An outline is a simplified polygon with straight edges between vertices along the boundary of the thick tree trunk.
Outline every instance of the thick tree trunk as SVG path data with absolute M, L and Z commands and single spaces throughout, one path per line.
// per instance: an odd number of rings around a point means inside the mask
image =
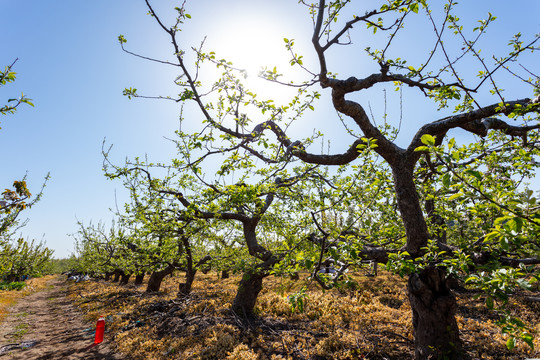
M 444 359 L 455 360 L 464 358 L 458 327 L 455 317 L 456 309 L 456 300 L 448 286 L 444 271 L 431 266 L 420 273 L 411 274 L 408 281 L 408 295 L 412 309 L 416 359 Z
M 148 281 L 146 292 L 156 292 L 160 290 L 161 284 L 164 277 L 172 273 L 174 269 L 174 266 L 170 265 L 168 267 L 160 271 L 156 271 L 152 273 Z
M 186 240 L 184 246 L 186 253 L 187 264 L 186 265 L 186 274 L 185 283 L 179 284 L 179 288 L 178 297 L 181 297 L 189 295 L 197 270 L 193 266 L 193 261 L 191 252 L 190 247 Z
M 254 311 L 255 304 L 259 293 L 262 289 L 262 285 L 263 279 L 268 275 L 260 273 L 245 272 L 239 284 L 239 287 L 231 308 L 233 312 L 242 317 L 247 318 L 252 318 L 255 316 Z
M 191 291 L 192 285 L 193 282 L 196 274 L 196 269 L 191 269 L 190 271 L 186 271 L 186 279 L 185 277 L 186 282 L 184 283 L 179 284 L 179 288 L 178 297 L 181 297 L 189 295 Z
M 114 275 L 113 282 L 117 282 L 119 281 L 121 276 L 123 275 L 123 271 L 119 270 L 115 270 L 114 273 Z
M 137 285 L 141 285 L 143 282 L 145 274 L 143 273 L 136 275 L 134 284 Z
M 430 267 L 419 272 L 411 274 L 408 283 L 408 295 L 412 311 L 416 359 L 448 359 L 452 360 L 463 359 L 462 345 L 459 336 L 459 331 L 455 317 L 456 311 L 456 300 L 448 286 L 445 271 L 434 267 Z M 404 156 L 399 162 L 392 166 L 396 195 L 407 238 L 406 250 L 414 258 L 422 255 L 422 248 L 426 246 L 430 237 L 414 181 L 413 174 L 413 167 Z
M 192 284 L 195 278 L 196 270 L 193 265 L 193 258 L 190 245 L 188 238 L 184 234 L 182 230 L 180 231 L 182 243 L 186 254 L 187 265 L 186 263 L 186 283 L 179 283 L 179 288 L 178 297 L 188 296 L 191 291 Z
M 120 283 L 122 285 L 127 285 L 131 276 L 131 274 L 125 273 L 124 272 L 121 276 Z
M 422 247 L 425 247 L 430 236 L 427 228 L 419 198 L 413 178 L 413 172 L 414 166 L 406 164 L 406 158 L 397 165 L 392 167 L 394 183 L 397 201 L 407 238 L 406 249 L 409 254 L 414 257 L 420 255 Z

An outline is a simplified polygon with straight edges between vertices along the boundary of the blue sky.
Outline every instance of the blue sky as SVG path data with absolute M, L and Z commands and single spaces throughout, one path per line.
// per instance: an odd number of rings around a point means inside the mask
M 117 41 L 118 34 L 126 35 L 128 49 L 148 55 L 164 58 L 171 54 L 167 38 L 148 15 L 143 0 L 42 1 L 36 0 L 0 0 L 4 15 L 0 23 L 0 66 L 11 64 L 15 58 L 19 58 L 14 69 L 18 73 L 16 83 L 0 88 L 0 105 L 23 92 L 34 101 L 35 107 L 23 107 L 14 115 L 1 117 L 0 143 L 3 150 L 0 175 L 0 186 L 6 187 L 27 173 L 30 190 L 37 192 L 47 172 L 52 173 L 42 201 L 22 215 L 31 221 L 21 231 L 21 236 L 45 240 L 48 246 L 54 249 L 56 258 L 68 256 L 73 249 L 72 238 L 67 235 L 76 231 L 76 219 L 86 222 L 111 219 L 109 208 L 115 208 L 115 197 L 120 205 L 126 200 L 126 194 L 119 182 L 110 182 L 103 177 L 101 148 L 104 138 L 108 145 L 113 145 L 112 157 L 121 164 L 124 159 L 147 155 L 154 161 L 166 161 L 174 156 L 174 146 L 163 137 L 171 137 L 178 126 L 179 105 L 162 101 L 130 100 L 121 95 L 124 87 L 136 87 L 143 94 L 166 95 L 175 90 L 171 83 L 176 74 L 170 69 L 132 57 L 122 52 Z M 248 66 L 254 63 L 286 65 L 282 38 L 295 38 L 308 63 L 314 59 L 309 44 L 311 21 L 305 10 L 294 1 L 202 0 L 187 0 L 187 10 L 193 17 L 181 35 L 181 40 L 190 46 L 197 46 L 204 36 L 208 36 L 206 48 Z M 524 34 L 540 32 L 540 1 L 525 0 L 514 3 L 482 0 L 463 6 L 468 17 L 484 18 L 489 10 L 499 18 L 494 25 L 498 30 L 481 45 L 487 51 L 495 50 L 505 46 L 512 33 L 520 31 Z M 359 62 L 357 55 L 344 46 L 331 56 L 339 74 L 360 76 L 368 75 L 371 64 Z M 423 123 L 433 118 L 433 107 L 426 107 L 407 123 L 402 135 L 405 140 Z M 157 10 L 174 15 L 173 9 L 180 1 L 156 0 Z M 334 116 L 330 108 L 321 105 L 321 110 L 310 115 L 313 121 L 321 121 Z M 382 92 L 378 90 L 368 102 L 376 108 L 381 104 Z M 406 98 L 406 108 L 418 110 L 419 97 Z M 403 44 L 397 50 L 413 57 L 415 49 Z M 340 136 L 329 129 L 329 136 L 337 145 Z M 251 55 L 246 55 L 245 48 L 254 50 Z M 363 39 L 356 37 L 354 41 L 361 44 Z M 265 44 L 256 42 L 262 37 Z

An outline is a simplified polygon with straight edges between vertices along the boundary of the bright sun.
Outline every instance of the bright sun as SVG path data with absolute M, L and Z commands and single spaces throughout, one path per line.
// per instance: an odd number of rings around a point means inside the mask
M 286 27 L 266 17 L 258 17 L 246 15 L 236 22 L 230 21 L 222 25 L 218 24 L 214 27 L 215 31 L 208 36 L 212 44 L 217 45 L 211 49 L 216 52 L 217 57 L 226 59 L 234 64 L 235 67 L 246 70 L 250 79 L 256 78 L 260 70 L 265 67 L 272 69 L 275 65 L 283 71 L 287 69 L 289 62 L 290 55 L 286 49 L 283 38 L 291 35 L 287 33 Z

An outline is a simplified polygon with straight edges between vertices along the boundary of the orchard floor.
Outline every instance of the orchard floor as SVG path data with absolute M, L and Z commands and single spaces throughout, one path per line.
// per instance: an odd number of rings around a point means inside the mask
M 0 359 L 22 359 L 26 360 L 45 359 L 93 359 L 118 360 L 123 358 L 114 354 L 107 341 L 93 347 L 95 324 L 85 321 L 80 310 L 74 306 L 67 296 L 67 284 L 63 281 L 64 277 L 48 277 L 40 280 L 44 281 L 44 286 L 17 299 L 15 305 L 11 306 L 0 324 Z
M 70 297 L 92 320 L 101 315 L 107 316 L 107 324 L 118 350 L 135 360 L 346 360 L 354 359 L 399 360 L 413 359 L 414 347 L 411 319 L 411 312 L 406 293 L 406 280 L 382 270 L 376 277 L 369 277 L 362 273 L 351 274 L 355 283 L 325 292 L 307 279 L 308 274 L 300 274 L 300 281 L 270 276 L 266 278 L 255 309 L 258 318 L 246 323 L 231 313 L 229 309 L 237 290 L 240 278 L 238 274 L 222 280 L 213 272 L 206 274 L 198 273 L 190 296 L 177 298 L 178 285 L 185 280 L 185 274 L 181 272 L 164 280 L 161 291 L 157 293 L 145 293 L 145 286 L 125 285 L 102 280 L 73 284 L 70 288 Z M 540 293 L 538 288 L 535 293 L 519 294 L 509 303 L 509 311 L 527 322 L 536 336 L 534 350 L 520 341 L 512 351 L 506 348 L 507 337 L 496 324 L 499 316 L 486 309 L 484 297 L 474 299 L 476 294 L 465 291 L 457 294 L 458 302 L 457 319 L 464 347 L 470 359 L 517 360 L 540 357 L 540 302 L 531 302 L 526 299 L 532 296 L 537 297 Z M 292 311 L 290 298 L 306 285 L 303 311 Z
M 355 285 L 323 292 L 304 278 L 296 281 L 271 276 L 266 279 L 256 305 L 257 319 L 246 323 L 228 311 L 237 290 L 239 275 L 220 280 L 215 273 L 198 274 L 191 295 L 183 298 L 177 298 L 178 284 L 184 280 L 184 273 L 164 279 L 160 293 L 145 293 L 145 286 L 126 285 L 100 280 L 77 283 L 64 281 L 65 277 L 37 279 L 42 286 L 19 297 L 0 322 L 0 359 L 32 359 L 179 360 L 343 360 L 347 359 L 398 360 L 412 359 L 414 351 L 410 309 L 407 299 L 404 280 L 382 270 L 376 278 L 354 274 Z M 527 322 L 536 336 L 534 350 L 519 342 L 512 351 L 505 348 L 507 338 L 496 324 L 498 316 L 485 308 L 485 300 L 467 292 L 458 293 L 458 310 L 457 319 L 464 347 L 470 359 L 517 360 L 540 357 L 540 302 L 527 300 L 540 297 L 540 288 L 532 292 L 518 294 L 509 303 L 509 311 Z M 93 347 L 95 321 L 100 315 L 106 316 L 105 342 Z M 291 310 L 289 298 L 305 285 L 306 289 L 302 312 Z M 2 314 L 2 299 L 17 293 L 0 293 L 0 318 Z

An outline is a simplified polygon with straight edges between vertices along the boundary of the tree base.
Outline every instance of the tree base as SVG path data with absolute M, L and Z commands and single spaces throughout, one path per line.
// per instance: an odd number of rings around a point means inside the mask
M 464 359 L 462 346 L 459 336 L 459 330 L 455 316 L 456 312 L 456 299 L 449 289 L 444 271 L 436 268 L 428 268 L 419 273 L 411 274 L 408 281 L 408 295 L 412 309 L 416 359 L 444 359 L 455 360 Z
M 242 280 L 240 281 L 237 293 L 232 305 L 231 310 L 237 315 L 243 318 L 253 318 L 256 316 L 254 312 L 255 304 L 259 293 L 262 289 L 262 285 L 263 279 L 268 275 L 257 273 L 248 273 L 250 272 L 244 274 Z
M 143 282 L 145 274 L 139 274 L 141 275 L 136 275 L 136 276 L 134 284 L 137 285 L 141 285 Z

